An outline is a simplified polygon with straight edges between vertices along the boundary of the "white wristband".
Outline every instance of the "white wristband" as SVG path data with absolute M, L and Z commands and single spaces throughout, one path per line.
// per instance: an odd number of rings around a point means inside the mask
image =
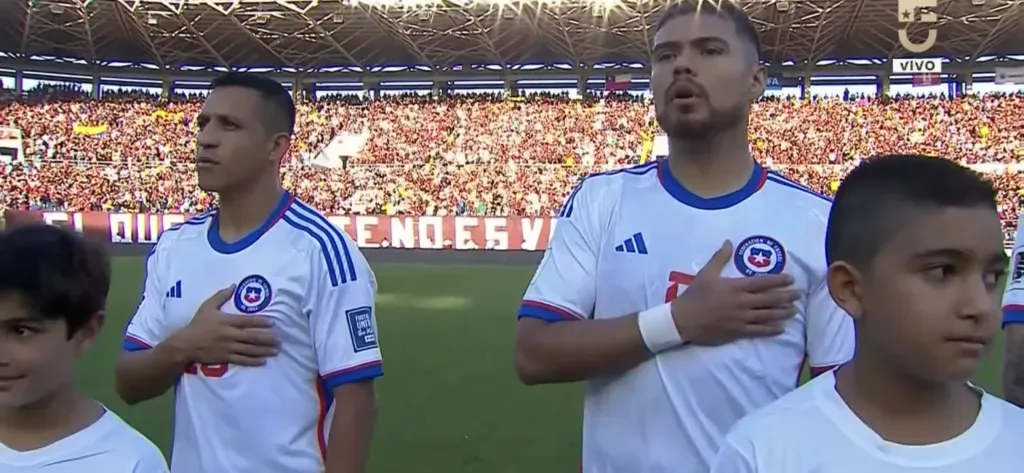
M 640 332 L 646 346 L 651 352 L 656 354 L 667 349 L 681 345 L 684 341 L 679 333 L 672 315 L 670 302 L 638 313 L 638 324 Z

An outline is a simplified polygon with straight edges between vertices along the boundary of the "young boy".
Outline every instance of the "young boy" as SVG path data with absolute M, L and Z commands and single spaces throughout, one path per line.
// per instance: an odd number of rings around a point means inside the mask
M 98 336 L 103 324 L 103 312 L 110 283 L 110 263 L 103 250 L 72 231 L 49 226 L 30 226 L 0 232 L 0 471 L 7 473 L 166 473 L 167 465 L 159 450 L 148 440 L 103 406 L 79 392 L 74 383 L 74 362 Z
M 949 160 L 920 156 L 888 156 L 867 161 L 853 170 L 838 189 L 829 219 L 825 242 L 830 295 L 855 321 L 856 351 L 852 360 L 740 421 L 730 432 L 714 463 L 712 473 L 1021 473 L 1020 439 L 1024 437 L 1024 412 L 970 384 L 969 380 L 1000 328 L 1000 301 L 1007 264 L 994 189 L 975 173 Z

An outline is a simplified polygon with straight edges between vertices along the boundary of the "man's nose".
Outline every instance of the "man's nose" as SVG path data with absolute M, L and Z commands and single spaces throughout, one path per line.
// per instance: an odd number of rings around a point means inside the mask
M 201 148 L 208 148 L 216 146 L 216 135 L 209 130 L 209 128 L 200 131 L 197 136 L 197 145 Z
M 676 57 L 673 69 L 673 74 L 676 76 L 687 75 L 691 76 L 695 75 L 695 70 L 694 66 L 695 60 L 693 53 L 688 50 L 684 50 L 679 52 L 679 53 Z

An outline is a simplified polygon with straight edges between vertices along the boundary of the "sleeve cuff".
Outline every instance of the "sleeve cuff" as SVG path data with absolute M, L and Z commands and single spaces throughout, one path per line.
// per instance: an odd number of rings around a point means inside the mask
M 1003 325 L 1012 324 L 1020 324 L 1024 323 L 1024 305 L 1012 304 L 1014 305 L 1008 305 L 1003 308 Z
M 533 318 L 542 320 L 550 323 L 581 320 L 585 318 L 562 308 L 543 302 L 531 300 L 524 300 L 521 305 L 518 314 L 518 318 Z
M 329 391 L 341 385 L 365 381 L 383 376 L 383 368 L 381 360 L 375 360 L 350 367 L 337 370 L 321 375 L 323 384 Z
M 153 347 L 150 344 L 137 337 L 127 334 L 125 334 L 123 342 L 123 350 L 131 352 L 134 351 L 138 351 L 150 349 Z

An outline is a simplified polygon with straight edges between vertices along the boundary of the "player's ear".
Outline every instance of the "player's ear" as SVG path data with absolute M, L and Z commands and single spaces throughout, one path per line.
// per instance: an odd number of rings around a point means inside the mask
M 279 162 L 287 155 L 291 145 L 291 137 L 286 133 L 277 133 L 270 142 L 269 154 L 272 160 Z
M 827 282 L 830 294 L 836 304 L 856 320 L 862 316 L 863 312 L 862 287 L 862 275 L 858 270 L 846 262 L 840 261 L 831 264 L 827 271 Z
M 89 348 L 99 335 L 105 322 L 105 312 L 99 311 L 79 328 L 73 337 L 76 343 L 76 355 L 80 355 Z
M 750 101 L 754 102 L 760 99 L 765 90 L 767 78 L 765 67 L 757 61 L 751 83 L 750 96 Z

